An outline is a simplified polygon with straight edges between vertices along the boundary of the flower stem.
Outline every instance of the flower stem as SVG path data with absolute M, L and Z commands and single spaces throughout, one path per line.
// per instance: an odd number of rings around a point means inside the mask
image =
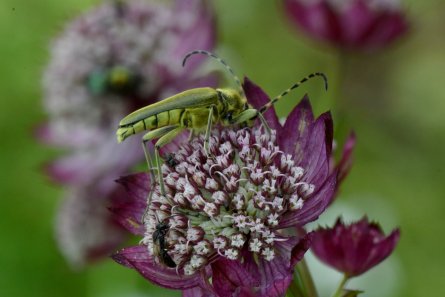
M 344 287 L 349 278 L 345 273 L 344 275 L 341 282 L 340 283 L 334 295 L 332 296 L 335 297 L 341 297 L 343 292 Z
M 317 292 L 311 275 L 308 266 L 303 258 L 296 266 L 295 276 L 290 288 L 293 294 L 292 288 L 295 287 L 298 291 L 299 295 L 295 295 L 293 296 L 314 297 L 319 297 Z

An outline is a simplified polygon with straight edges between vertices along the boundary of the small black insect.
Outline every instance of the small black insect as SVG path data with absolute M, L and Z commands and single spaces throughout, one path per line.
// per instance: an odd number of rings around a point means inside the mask
M 169 153 L 166 157 L 165 162 L 169 167 L 174 168 L 180 163 L 175 159 L 175 154 L 173 153 Z
M 166 236 L 168 232 L 170 227 L 167 223 L 163 222 L 161 222 L 156 225 L 156 229 L 153 233 L 153 251 L 154 253 L 161 261 L 164 264 L 168 267 L 173 268 L 177 266 L 176 264 L 170 256 L 166 247 L 165 236 Z

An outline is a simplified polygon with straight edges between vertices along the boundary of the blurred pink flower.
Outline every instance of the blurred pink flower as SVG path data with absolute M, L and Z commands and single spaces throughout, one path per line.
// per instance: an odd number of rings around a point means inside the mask
M 215 42 L 215 23 L 213 11 L 206 0 L 177 0 L 167 5 L 158 1 L 106 1 L 100 6 L 87 12 L 66 26 L 64 32 L 53 42 L 49 63 L 44 74 L 44 104 L 49 116 L 47 124 L 40 129 L 38 137 L 46 143 L 65 150 L 66 154 L 46 166 L 48 174 L 56 181 L 67 186 L 66 200 L 58 213 L 57 238 L 62 252 L 72 264 L 79 266 L 91 259 L 90 255 L 103 256 L 120 241 L 113 235 L 111 239 L 103 235 L 108 227 L 104 222 L 111 218 L 100 210 L 102 220 L 88 214 L 97 212 L 91 208 L 104 207 L 117 190 L 114 179 L 128 171 L 143 160 L 140 140 L 132 139 L 124 147 L 115 142 L 115 130 L 121 118 L 135 109 L 189 88 L 212 84 L 215 79 L 203 78 L 197 70 L 199 63 L 195 61 L 182 68 L 181 62 L 184 55 L 195 48 L 212 49 Z
M 303 0 L 284 0 L 286 12 L 293 23 L 300 29 L 312 38 L 323 41 L 342 49 L 351 50 L 369 51 L 385 47 L 407 32 L 408 26 L 404 11 L 403 12 L 398 0 Z
M 258 126 L 242 129 L 213 129 L 209 148 L 213 158 L 207 158 L 203 146 L 204 136 L 199 136 L 190 142 L 186 142 L 186 135 L 163 148 L 162 154 L 173 160 L 162 167 L 167 196 L 160 195 L 159 185 L 151 189 L 148 174 L 137 174 L 122 178 L 119 182 L 129 191 L 129 198 L 114 202 L 111 208 L 117 220 L 131 232 L 142 237 L 141 245 L 126 248 L 113 255 L 113 259 L 123 265 L 136 270 L 145 278 L 163 287 L 183 290 L 183 296 L 283 296 L 292 280 L 294 267 L 303 257 L 310 245 L 312 233 L 302 236 L 296 235 L 295 229 L 317 219 L 333 199 L 338 185 L 338 172 L 344 168 L 330 168 L 332 148 L 332 119 L 328 112 L 315 119 L 307 96 L 291 113 L 282 127 L 273 108 L 264 114 L 274 132 L 269 136 Z M 246 78 L 244 88 L 249 103 L 258 109 L 269 101 L 268 96 L 257 86 Z M 152 190 L 152 199 L 146 214 L 147 197 Z
M 348 278 L 360 275 L 377 265 L 389 256 L 394 249 L 399 239 L 400 234 L 398 229 L 394 230 L 387 238 L 378 224 L 369 222 L 365 216 L 360 221 L 347 225 L 339 218 L 333 228 L 319 228 L 314 234 L 312 244 L 312 250 L 317 257 L 326 264 L 345 274 Z

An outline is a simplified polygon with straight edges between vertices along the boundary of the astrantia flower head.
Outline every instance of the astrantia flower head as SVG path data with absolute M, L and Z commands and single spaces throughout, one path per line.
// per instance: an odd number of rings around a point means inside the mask
M 369 222 L 365 216 L 360 221 L 347 225 L 339 218 L 333 228 L 321 228 L 316 231 L 313 238 L 312 247 L 312 251 L 321 261 L 343 273 L 348 277 L 352 277 L 360 275 L 377 265 L 389 256 L 394 249 L 399 239 L 399 229 L 394 230 L 390 235 L 385 236 L 381 228 L 378 224 Z
M 131 193 L 130 199 L 122 204 L 113 206 L 113 210 L 122 224 L 135 233 L 143 236 L 140 246 L 125 249 L 113 256 L 117 262 L 137 270 L 146 278 L 162 286 L 185 290 L 188 296 L 195 296 L 197 290 L 205 291 L 212 296 L 231 296 L 236 292 L 245 292 L 255 296 L 281 296 L 286 290 L 292 278 L 293 267 L 302 257 L 309 246 L 311 234 L 300 236 L 294 231 L 317 218 L 332 200 L 337 187 L 337 173 L 339 169 L 330 168 L 332 141 L 332 123 L 329 112 L 314 120 L 307 97 L 293 111 L 284 125 L 280 125 L 273 110 L 269 110 L 265 115 L 272 129 L 271 135 L 257 125 L 251 128 L 227 127 L 214 129 L 211 134 L 209 158 L 205 152 L 203 136 L 198 136 L 189 143 L 178 141 L 164 148 L 162 153 L 168 161 L 161 167 L 167 195 L 162 196 L 158 185 L 150 190 L 148 176 L 144 174 L 134 175 L 120 180 Z M 257 108 L 268 102 L 268 96 L 258 87 L 246 79 L 244 86 L 247 98 L 252 105 Z M 144 211 L 150 191 L 151 200 L 146 215 Z
M 404 34 L 408 28 L 407 22 L 398 0 L 284 0 L 286 11 L 292 22 L 312 38 L 326 42 L 345 50 L 353 50 L 368 51 L 378 49 L 386 46 Z
M 81 189 L 75 191 L 94 199 L 106 199 L 118 190 L 113 181 L 116 176 L 122 175 L 144 159 L 137 140 L 132 141 L 126 146 L 118 146 L 114 140 L 114 131 L 120 119 L 130 111 L 182 90 L 199 86 L 212 84 L 213 78 L 203 79 L 197 70 L 198 62 L 194 61 L 183 68 L 180 62 L 184 54 L 197 47 L 207 49 L 213 48 L 215 32 L 213 11 L 205 0 L 177 0 L 167 4 L 156 1 L 129 0 L 125 1 L 106 1 L 100 6 L 87 12 L 69 24 L 52 46 L 50 62 L 44 74 L 45 105 L 50 119 L 39 135 L 45 142 L 68 150 L 70 154 L 59 159 L 47 166 L 47 171 L 54 180 Z M 61 248 L 68 258 L 80 265 L 83 261 L 74 259 L 64 242 L 82 242 L 82 237 L 61 241 Z M 85 232 L 103 232 L 102 227 L 94 228 L 88 220 L 88 216 L 84 216 Z M 78 253 L 90 254 L 87 249 Z M 65 232 L 65 234 L 77 234 L 77 232 Z M 62 211 L 71 211 L 64 207 Z M 66 214 L 59 214 L 62 219 Z

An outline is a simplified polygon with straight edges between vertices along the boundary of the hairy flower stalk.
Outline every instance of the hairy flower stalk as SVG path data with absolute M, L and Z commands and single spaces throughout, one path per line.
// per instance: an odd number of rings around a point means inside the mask
M 149 252 L 153 254 L 153 235 L 159 222 L 167 222 L 171 229 L 165 237 L 168 252 L 174 261 L 187 275 L 192 274 L 202 268 L 218 255 L 231 260 L 242 259 L 243 249 L 253 253 L 255 257 L 270 261 L 274 259 L 277 252 L 275 243 L 288 240 L 279 226 L 281 217 L 287 213 L 299 211 L 314 191 L 315 186 L 305 181 L 305 170 L 295 164 L 292 156 L 281 151 L 277 144 L 275 130 L 270 136 L 260 129 L 245 129 L 239 130 L 213 130 L 210 145 L 210 158 L 206 158 L 203 136 L 184 146 L 170 158 L 172 166 L 165 165 L 162 167 L 167 196 L 160 195 L 160 187 L 156 186 L 145 221 L 146 231 L 143 243 L 147 245 Z
M 145 278 L 163 287 L 183 290 L 183 296 L 283 296 L 292 280 L 295 265 L 301 260 L 310 246 L 312 233 L 300 235 L 296 230 L 303 230 L 304 225 L 315 220 L 333 200 L 339 182 L 347 172 L 350 166 L 351 146 L 343 155 L 341 162 L 332 165 L 332 121 L 328 112 L 314 119 L 309 101 L 306 97 L 294 108 L 284 125 L 280 124 L 273 108 L 263 114 L 273 131 L 269 135 L 260 125 L 249 128 L 231 127 L 218 127 L 212 130 L 209 147 L 210 153 L 207 157 L 202 134 L 187 142 L 187 135 L 183 134 L 175 138 L 174 142 L 162 148 L 161 153 L 165 161 L 161 169 L 165 186 L 165 195 L 161 195 L 160 186 L 155 184 L 152 189 L 148 173 L 142 173 L 123 177 L 119 181 L 129 192 L 128 198 L 113 204 L 111 209 L 117 220 L 131 232 L 143 238 L 140 245 L 126 248 L 113 255 L 113 259 L 123 265 L 136 270 Z M 256 85 L 246 78 L 243 86 L 248 102 L 258 109 L 269 101 L 268 96 Z

